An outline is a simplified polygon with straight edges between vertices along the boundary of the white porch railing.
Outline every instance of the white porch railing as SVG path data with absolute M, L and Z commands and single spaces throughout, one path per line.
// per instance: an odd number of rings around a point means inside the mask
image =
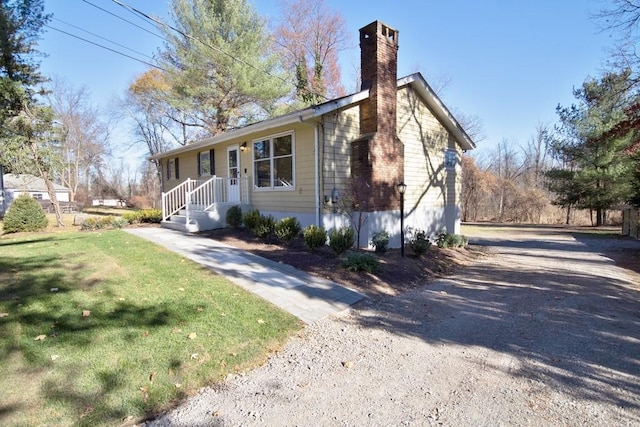
M 190 216 L 194 212 L 200 212 L 208 210 L 216 204 L 249 204 L 249 183 L 247 178 L 227 178 L 215 176 L 205 181 L 188 179 L 173 189 L 166 193 L 162 193 L 162 200 L 163 220 L 167 220 L 168 218 L 184 209 L 187 223 L 189 223 Z
M 189 178 L 176 187 L 167 192 L 162 192 L 162 216 L 164 221 L 181 210 L 185 208 L 188 200 L 187 195 L 190 191 L 203 183 L 205 181 L 195 180 Z

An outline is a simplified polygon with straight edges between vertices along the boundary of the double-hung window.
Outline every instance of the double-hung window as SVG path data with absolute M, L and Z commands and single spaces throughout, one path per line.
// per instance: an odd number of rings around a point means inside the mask
M 272 189 L 295 190 L 294 175 L 294 138 L 292 133 L 288 133 L 258 140 L 253 142 L 253 146 L 254 186 L 258 189 Z
M 211 176 L 215 174 L 214 159 L 214 151 L 212 148 L 211 150 L 198 153 L 198 170 L 199 176 Z
M 173 179 L 179 179 L 179 175 L 178 158 L 171 158 L 173 159 L 168 159 L 166 166 L 166 172 L 167 178 L 168 180 Z

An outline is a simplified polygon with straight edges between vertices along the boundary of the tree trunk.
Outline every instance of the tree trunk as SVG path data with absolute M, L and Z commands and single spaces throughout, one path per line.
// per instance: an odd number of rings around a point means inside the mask
M 49 173 L 46 171 L 41 171 L 41 175 L 45 183 L 51 201 L 54 207 L 55 216 L 56 216 L 57 227 L 64 227 L 64 223 L 62 219 L 62 216 L 59 204 L 53 183 L 49 180 Z
M 603 224 L 603 217 L 604 217 L 602 208 L 597 208 L 596 211 L 596 227 L 602 226 Z

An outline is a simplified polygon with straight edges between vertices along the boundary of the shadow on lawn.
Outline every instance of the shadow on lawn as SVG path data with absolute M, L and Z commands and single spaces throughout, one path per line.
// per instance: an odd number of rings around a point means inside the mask
M 19 258 L 0 258 L 0 310 L 8 315 L 0 317 L 0 364 L 10 367 L 10 361 L 24 360 L 21 370 L 27 382 L 40 374 L 51 373 L 52 355 L 62 348 L 76 355 L 117 330 L 124 342 L 139 340 L 142 334 L 136 332 L 178 322 L 185 304 L 168 305 L 168 303 L 144 306 L 137 302 L 115 301 L 115 296 L 105 290 L 91 307 L 86 307 L 86 300 L 79 300 L 71 293 L 80 289 L 92 292 L 80 276 L 82 265 L 69 268 L 69 260 L 61 256 L 28 256 Z M 125 414 L 110 397 L 122 388 L 124 371 L 117 365 L 98 373 L 99 390 L 83 390 L 78 383 L 79 373 L 87 367 L 67 367 L 56 372 L 67 377 L 44 381 L 39 390 L 48 402 L 64 402 L 74 409 L 78 417 L 88 414 L 80 423 L 91 425 L 90 416 L 94 414 L 113 419 L 121 419 Z M 23 410 L 20 404 L 0 403 L 0 423 Z M 91 308 L 90 316 L 83 317 L 82 308 Z M 39 335 L 46 335 L 45 341 L 33 341 Z M 195 311 L 195 306 L 185 308 Z M 28 389 L 34 384 L 24 384 Z M 110 304 L 108 309 L 104 309 L 105 304 Z
M 640 351 L 640 287 L 634 276 L 619 268 L 601 254 L 603 247 L 620 247 L 619 239 L 587 238 L 578 234 L 578 242 L 567 236 L 564 231 L 545 229 L 542 234 L 518 239 L 497 237 L 475 241 L 490 245 L 497 255 L 468 267 L 450 279 L 441 280 L 418 291 L 403 295 L 390 304 L 379 304 L 372 307 L 372 316 L 368 311 L 359 316 L 359 323 L 370 328 L 383 328 L 397 334 L 417 337 L 429 343 L 483 347 L 517 357 L 523 367 L 509 374 L 538 380 L 551 385 L 562 384 L 564 389 L 581 399 L 606 402 L 624 408 L 640 409 L 640 400 L 626 396 L 640 396 L 640 366 L 638 362 Z M 625 247 L 640 249 L 640 241 L 623 240 Z M 501 262 L 494 259 L 501 256 L 509 257 Z M 620 389 L 626 390 L 627 394 L 618 393 Z M 633 423 L 640 422 L 634 415 Z

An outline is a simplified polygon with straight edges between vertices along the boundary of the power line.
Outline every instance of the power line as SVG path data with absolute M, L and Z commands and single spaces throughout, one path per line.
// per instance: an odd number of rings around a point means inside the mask
M 54 17 L 53 20 L 57 21 L 61 23 L 69 26 L 108 42 L 132 52 L 143 56 L 150 59 L 150 60 L 154 60 L 154 58 L 144 53 L 135 50 L 107 38 L 94 33 L 77 26 Z
M 257 71 L 261 72 L 274 78 L 276 78 L 290 85 L 290 82 L 280 76 L 274 75 L 240 58 L 236 57 L 229 53 L 215 46 L 213 46 L 205 42 L 170 25 L 152 17 L 145 13 L 127 4 L 125 4 L 118 0 L 111 0 L 115 3 L 126 9 L 127 9 L 153 22 L 157 25 L 164 27 L 167 27 L 181 35 L 189 39 L 197 42 L 211 49 L 219 52 L 229 57 L 234 60 L 250 67 Z
M 59 32 L 75 38 L 91 44 L 112 52 L 120 55 L 134 60 L 149 66 L 153 67 L 162 71 L 168 71 L 163 68 L 159 66 L 132 56 L 108 47 L 92 41 L 79 36 L 57 28 L 51 26 L 45 23 L 45 27 L 46 27 Z
M 93 3 L 87 0 L 82 0 L 86 3 L 106 13 L 115 17 L 132 25 L 161 39 L 162 40 L 167 41 L 163 37 L 149 30 L 130 21 Z

